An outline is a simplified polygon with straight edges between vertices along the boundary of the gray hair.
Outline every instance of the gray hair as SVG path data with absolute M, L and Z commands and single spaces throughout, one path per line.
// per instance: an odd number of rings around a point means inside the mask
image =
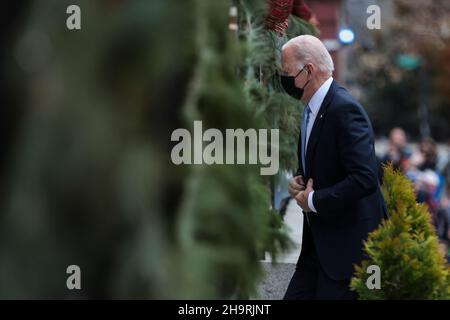
M 299 64 L 299 68 L 303 68 L 305 64 L 310 63 L 314 64 L 320 71 L 324 73 L 331 74 L 334 70 L 334 65 L 331 56 L 326 48 L 322 42 L 317 38 L 313 36 L 309 35 L 302 35 L 291 39 L 284 45 L 282 49 L 292 46 L 295 48 L 295 55 L 297 60 Z

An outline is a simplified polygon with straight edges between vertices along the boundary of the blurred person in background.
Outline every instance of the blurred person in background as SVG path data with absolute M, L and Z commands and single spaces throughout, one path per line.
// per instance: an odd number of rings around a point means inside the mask
M 415 182 L 416 196 L 419 203 L 426 203 L 433 218 L 434 222 L 436 219 L 436 215 L 439 208 L 439 202 L 435 195 L 440 183 L 439 175 L 435 171 L 428 169 L 419 174 Z
M 445 179 L 442 173 L 438 168 L 438 154 L 437 145 L 435 141 L 431 138 L 426 138 L 421 141 L 419 148 L 419 155 L 418 160 L 417 167 L 424 175 L 422 181 L 427 181 L 428 187 L 423 185 L 424 187 L 420 189 L 420 190 L 430 194 L 435 202 L 440 203 L 443 193 L 445 185 Z M 432 174 L 433 178 L 431 179 Z
M 425 203 L 429 209 L 432 218 L 432 222 L 436 229 L 437 235 L 440 241 L 440 246 L 442 254 L 448 259 L 449 227 L 449 213 L 448 186 L 446 193 L 446 186 L 449 182 L 448 176 L 446 177 L 447 168 L 438 169 L 438 152 L 436 142 L 431 138 L 425 138 L 420 142 L 418 157 L 416 158 L 417 164 L 416 179 L 412 179 L 415 185 L 418 203 Z
M 431 138 L 424 138 L 420 143 L 419 147 L 420 159 L 420 163 L 418 164 L 418 168 L 419 170 L 424 171 L 428 169 L 435 171 L 437 168 L 437 163 L 438 159 L 437 148 L 436 142 Z
M 400 170 L 405 173 L 406 169 L 409 164 L 409 160 L 412 153 L 411 149 L 408 145 L 407 137 L 405 131 L 399 127 L 395 127 L 390 131 L 389 138 L 389 144 L 388 149 L 386 153 L 382 159 L 383 164 L 391 163 L 396 169 Z
M 399 127 L 391 129 L 389 136 L 389 144 L 387 152 L 381 160 L 382 164 L 392 163 L 393 166 L 411 180 L 414 185 L 417 201 L 426 204 L 430 213 L 433 225 L 435 226 L 437 235 L 440 241 L 440 246 L 442 254 L 448 258 L 448 251 L 450 236 L 450 230 L 449 226 L 450 216 L 450 165 L 448 161 L 448 155 L 443 158 L 438 158 L 438 151 L 436 142 L 431 138 L 426 138 L 421 141 L 415 153 L 408 143 L 407 136 L 404 130 Z
M 442 177 L 444 181 L 444 184 L 442 198 L 440 202 L 440 206 L 437 215 L 437 222 L 436 229 L 440 242 L 442 251 L 447 258 L 447 260 L 450 264 L 450 255 L 449 251 L 450 241 L 450 162 L 449 160 L 450 156 L 450 152 L 448 149 L 447 152 L 445 162 L 443 165 L 442 173 Z M 448 148 L 450 145 L 450 138 L 447 145 Z

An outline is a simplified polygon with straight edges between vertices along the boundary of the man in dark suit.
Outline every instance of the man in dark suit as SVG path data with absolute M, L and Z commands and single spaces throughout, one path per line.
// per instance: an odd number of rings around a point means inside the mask
M 303 211 L 304 216 L 302 249 L 296 269 L 285 295 L 284 299 L 355 299 L 358 295 L 349 289 L 350 280 L 354 272 L 354 264 L 359 264 L 363 259 L 363 242 L 371 231 L 377 228 L 387 213 L 383 197 L 378 183 L 378 167 L 374 147 L 374 136 L 370 120 L 361 105 L 342 87 L 333 80 L 332 75 L 334 68 L 332 59 L 322 42 L 313 36 L 305 35 L 290 40 L 282 49 L 282 62 L 283 74 L 280 81 L 287 93 L 303 102 L 305 106 L 298 146 L 299 169 L 289 184 L 289 191 Z

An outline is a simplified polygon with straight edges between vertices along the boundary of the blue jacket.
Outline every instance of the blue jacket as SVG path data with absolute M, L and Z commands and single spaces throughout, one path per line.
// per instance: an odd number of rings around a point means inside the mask
M 354 272 L 354 264 L 359 264 L 363 259 L 363 240 L 367 239 L 368 233 L 377 228 L 382 220 L 387 214 L 386 206 L 379 186 L 378 173 L 379 168 L 374 148 L 374 133 L 369 119 L 364 109 L 346 90 L 333 81 L 316 117 L 308 142 L 306 154 L 306 173 L 302 167 L 302 162 L 300 157 L 301 139 L 299 139 L 298 153 L 299 165 L 297 175 L 303 175 L 305 183 L 312 177 L 314 184 L 313 204 L 318 213 L 305 213 L 304 228 L 310 228 L 318 258 L 322 267 L 328 276 L 336 281 L 350 278 Z

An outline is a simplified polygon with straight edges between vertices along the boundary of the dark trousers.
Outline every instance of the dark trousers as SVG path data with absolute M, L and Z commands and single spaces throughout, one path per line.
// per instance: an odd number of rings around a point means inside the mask
M 357 294 L 349 289 L 350 279 L 342 280 L 334 280 L 328 277 L 322 268 L 318 259 L 310 230 L 307 224 L 304 229 L 302 251 L 297 263 L 296 269 L 283 299 L 284 300 L 350 300 L 357 299 Z M 306 218 L 303 223 L 307 223 Z

